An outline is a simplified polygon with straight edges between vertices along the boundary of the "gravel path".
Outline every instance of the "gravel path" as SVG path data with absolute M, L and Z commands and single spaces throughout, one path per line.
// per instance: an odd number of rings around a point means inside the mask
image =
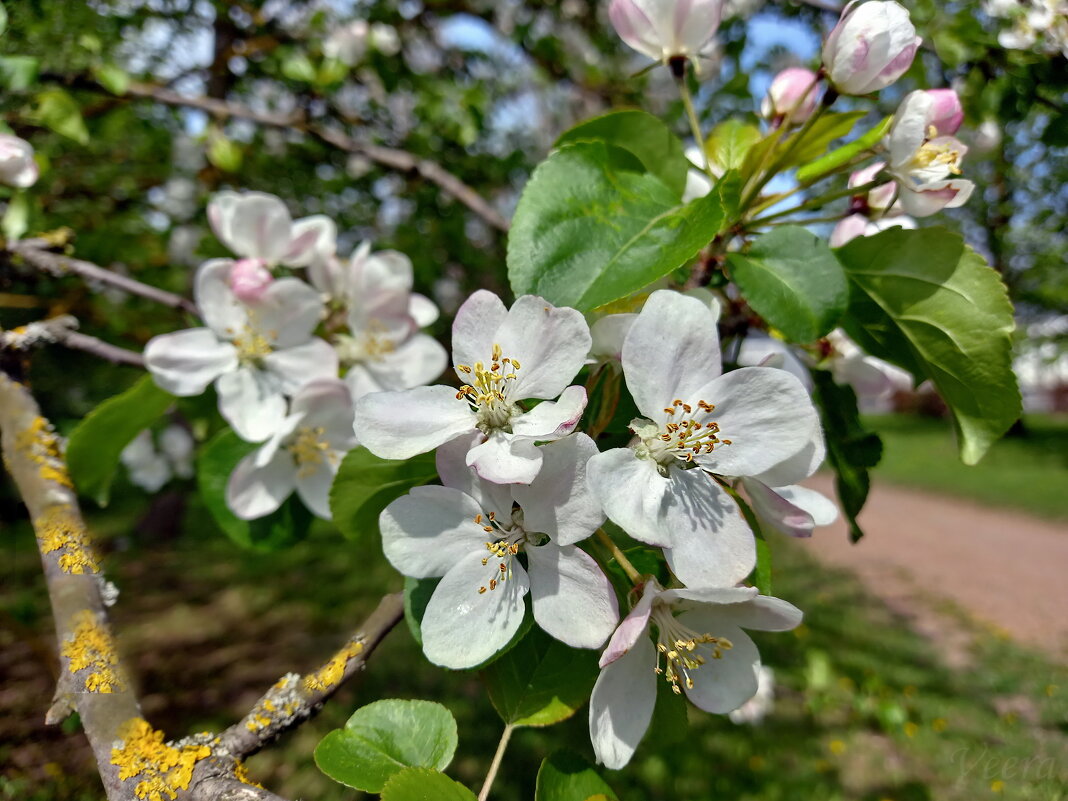
M 979 622 L 1022 643 L 1059 657 L 1068 653 L 1068 525 L 1046 521 L 1015 512 L 986 508 L 967 501 L 884 484 L 874 487 L 860 519 L 866 535 L 856 546 L 850 544 L 843 522 L 819 530 L 804 544 L 820 561 L 854 570 L 875 594 L 912 619 L 918 629 L 944 642 L 960 635 L 946 629 L 945 607 L 951 603 Z M 833 497 L 832 477 L 820 475 L 807 483 Z

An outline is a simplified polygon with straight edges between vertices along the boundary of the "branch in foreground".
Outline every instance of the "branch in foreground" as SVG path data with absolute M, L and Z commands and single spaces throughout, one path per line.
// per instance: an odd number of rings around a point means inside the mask
M 97 357 L 115 363 L 144 368 L 145 364 L 141 354 L 108 343 L 95 337 L 79 333 L 77 329 L 78 321 L 71 315 L 62 315 L 45 320 L 34 322 L 14 329 L 4 330 L 0 329 L 0 350 L 22 351 L 48 344 L 60 344 L 70 348 L 86 352 Z
M 271 740 L 302 723 L 317 713 L 324 702 L 330 698 L 348 678 L 364 668 L 368 659 L 383 639 L 403 617 L 403 593 L 395 593 L 383 597 L 378 606 L 353 636 L 318 670 L 303 677 L 293 673 L 285 675 L 265 693 L 243 719 L 223 732 L 220 737 L 219 752 L 241 759 L 258 751 Z
M 86 280 L 99 282 L 150 300 L 197 315 L 198 311 L 192 301 L 184 297 L 149 285 L 86 261 L 48 251 L 49 243 L 41 239 L 28 239 L 7 243 L 6 247 L 8 251 L 21 257 L 32 266 L 47 273 L 58 276 L 74 274 Z

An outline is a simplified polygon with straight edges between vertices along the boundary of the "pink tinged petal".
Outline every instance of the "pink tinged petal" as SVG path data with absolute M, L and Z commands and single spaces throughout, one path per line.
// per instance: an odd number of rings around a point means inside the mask
M 431 662 L 447 668 L 462 669 L 474 667 L 488 660 L 509 642 L 521 625 L 525 612 L 525 597 L 530 587 L 526 571 L 516 560 L 512 561 L 511 574 L 491 591 L 487 585 L 496 571 L 497 563 L 481 564 L 487 551 L 483 548 L 467 555 L 455 563 L 436 588 L 426 609 L 421 625 L 424 653 Z M 488 587 L 485 592 L 478 592 L 482 586 Z
M 144 351 L 146 366 L 159 386 L 172 394 L 182 397 L 199 395 L 219 376 L 237 369 L 238 361 L 236 349 L 228 343 L 219 341 L 215 333 L 206 328 L 197 328 L 154 337 L 147 344 Z
M 511 424 L 512 434 L 523 437 L 532 437 L 540 441 L 549 441 L 562 438 L 574 431 L 586 407 L 587 397 L 584 387 L 575 385 L 566 388 L 561 394 L 558 401 L 544 401 L 529 411 L 512 420 Z
M 785 371 L 771 368 L 746 367 L 727 373 L 694 392 L 691 403 L 701 398 L 716 407 L 706 418 L 719 424 L 719 438 L 732 443 L 717 445 L 712 453 L 700 455 L 697 460 L 700 465 L 717 474 L 731 476 L 755 475 L 768 470 L 796 454 L 811 442 L 813 429 L 818 426 L 818 417 L 809 395 L 799 380 Z
M 415 322 L 418 327 L 423 328 L 433 324 L 439 318 L 440 314 L 437 306 L 432 300 L 418 293 L 411 293 L 408 299 L 408 314 Z
M 408 494 L 390 503 L 380 515 L 379 524 L 382 535 L 382 545 L 385 556 L 398 571 L 410 577 L 421 578 L 442 576 L 468 556 L 477 553 L 480 559 L 489 554 L 484 545 L 487 537 L 482 525 L 474 519 L 485 511 L 478 501 L 458 489 L 430 485 L 412 489 Z
M 699 470 L 675 471 L 680 474 L 672 480 L 671 493 L 666 497 L 661 518 L 661 526 L 672 531 L 672 546 L 664 551 L 669 566 L 678 579 L 688 586 L 715 587 L 731 587 L 744 579 L 754 568 L 756 561 L 755 538 L 734 500 L 717 484 Z
M 744 603 L 718 607 L 709 610 L 709 615 L 714 614 L 717 618 L 728 622 L 733 625 L 746 629 L 773 632 L 781 632 L 794 629 L 802 622 L 803 614 L 798 608 L 786 601 L 774 597 L 759 595 Z
M 612 635 L 607 647 L 600 657 L 599 666 L 603 668 L 619 659 L 633 648 L 642 639 L 647 639 L 649 624 L 653 602 L 664 592 L 654 580 L 650 580 L 644 585 L 642 597 L 620 624 Z
M 659 61 L 663 56 L 663 46 L 652 21 L 634 0 L 612 0 L 609 9 L 610 20 L 620 38 L 630 47 L 654 60 Z
M 219 377 L 215 384 L 219 402 L 219 409 L 222 415 L 241 438 L 251 442 L 261 442 L 276 432 L 286 418 L 286 403 L 277 381 L 262 371 L 248 367 L 243 367 Z
M 294 221 L 291 227 L 291 237 L 281 262 L 292 267 L 306 267 L 316 262 L 323 262 L 335 253 L 337 241 L 337 230 L 335 222 L 324 215 L 314 215 Z
M 632 449 L 622 448 L 607 451 L 592 457 L 587 464 L 587 480 L 590 488 L 609 518 L 637 540 L 659 546 L 671 545 L 673 532 L 662 527 L 660 511 L 672 480 L 659 474 L 653 461 L 636 457 Z
M 629 762 L 649 727 L 654 710 L 657 690 L 656 657 L 655 647 L 649 638 L 641 637 L 630 651 L 603 669 L 591 693 L 589 719 L 591 742 L 598 762 L 610 769 L 621 769 Z
M 956 134 L 964 120 L 964 114 L 960 98 L 953 89 L 944 88 L 940 89 L 927 90 L 928 96 L 932 98 L 932 104 L 930 112 L 929 123 L 939 135 L 946 136 Z
M 543 546 L 528 546 L 525 551 L 528 555 L 530 588 L 534 617 L 539 626 L 553 637 L 568 645 L 578 648 L 599 648 L 612 633 L 619 619 L 617 599 L 611 583 L 594 560 L 587 554 L 575 546 L 560 547 L 550 543 Z
M 475 430 L 475 418 L 466 401 L 456 399 L 455 389 L 445 386 L 417 387 L 403 392 L 381 392 L 362 397 L 356 403 L 354 426 L 358 438 L 374 455 L 388 459 L 407 459 L 420 453 L 425 453 L 461 435 Z
M 248 315 L 247 306 L 238 299 L 230 284 L 230 275 L 235 262 L 229 259 L 214 259 L 203 263 L 197 270 L 194 283 L 194 300 L 205 323 L 222 339 L 232 339 L 242 333 L 248 323 Z
M 431 336 L 417 333 L 390 352 L 377 358 L 368 360 L 361 365 L 373 378 L 378 388 L 386 390 L 401 390 L 427 384 L 439 377 L 446 370 L 448 355 L 444 347 Z
M 902 184 L 900 188 L 900 201 L 905 213 L 915 217 L 925 217 L 937 213 L 946 208 L 956 208 L 963 205 L 970 198 L 975 186 L 970 180 L 954 179 L 928 184 L 922 191 L 916 191 Z
M 470 450 L 482 442 L 484 436 L 479 431 L 473 431 L 468 434 L 462 435 L 440 446 L 435 453 L 436 466 L 443 485 L 464 492 L 477 502 L 484 513 L 494 512 L 497 517 L 507 521 L 511 518 L 513 503 L 512 491 L 513 485 L 496 483 L 484 480 L 467 464 L 467 455 Z
M 542 456 L 541 449 L 536 447 L 533 439 L 495 431 L 490 434 L 485 441 L 469 450 L 466 459 L 468 466 L 474 469 L 483 480 L 500 484 L 528 484 L 536 478 L 542 466 Z
M 719 26 L 722 13 L 724 0 L 687 0 L 676 4 L 674 27 L 675 41 L 679 46 L 679 53 L 692 56 L 697 54 L 715 34 Z
M 867 218 L 859 214 L 854 214 L 844 218 L 836 224 L 829 238 L 829 245 L 833 248 L 839 248 L 856 238 L 864 235 L 868 224 Z
M 559 546 L 571 545 L 591 535 L 606 519 L 601 507 L 586 482 L 586 466 L 589 459 L 598 453 L 597 446 L 587 434 L 578 433 L 540 447 L 544 462 L 540 471 L 531 485 L 516 485 L 513 489 L 514 497 L 524 511 L 524 526 L 527 530 L 546 534 Z
M 299 279 L 290 277 L 276 280 L 265 291 L 260 302 L 250 307 L 251 322 L 257 330 L 277 347 L 284 348 L 302 344 L 310 339 L 314 330 L 325 314 L 325 309 L 320 293 Z
M 413 272 L 411 262 L 407 256 L 396 251 L 383 251 L 375 254 L 357 254 L 352 261 L 349 280 L 350 326 L 355 330 L 371 326 L 380 327 L 384 324 L 390 327 L 403 327 L 396 334 L 405 335 L 413 328 L 413 322 L 408 313 L 410 292 L 413 281 Z
M 323 340 L 316 338 L 300 345 L 273 351 L 262 359 L 264 370 L 273 376 L 284 394 L 292 395 L 308 382 L 319 379 L 336 378 L 338 371 L 338 360 L 336 352 L 330 345 Z
M 521 368 L 514 370 L 517 377 L 510 390 L 512 399 L 532 398 L 539 399 L 554 398 L 561 394 L 583 366 L 592 341 L 588 326 L 582 314 L 574 309 L 554 307 L 541 297 L 526 295 L 517 299 L 495 334 L 493 341 L 501 345 L 503 355 L 519 361 Z M 488 351 L 479 357 L 489 365 L 491 355 Z
M 751 506 L 761 526 L 775 530 L 787 536 L 796 537 L 811 537 L 815 524 L 813 518 L 807 511 L 792 503 L 785 497 L 761 482 L 751 478 L 745 478 L 742 482 L 750 501 Z
M 257 452 L 248 455 L 239 462 L 228 480 L 226 498 L 228 507 L 241 519 L 249 520 L 263 517 L 277 510 L 293 491 L 295 487 L 297 469 L 291 456 L 287 451 L 278 450 L 272 459 L 261 465 L 257 465 Z
M 330 506 L 330 490 L 337 472 L 337 464 L 325 460 L 325 462 L 303 472 L 298 471 L 296 475 L 296 490 L 303 504 L 316 516 L 329 521 L 332 517 Z
M 291 236 L 292 219 L 284 203 L 275 196 L 258 192 L 241 193 L 230 208 L 230 219 L 226 238 L 222 241 L 233 252 L 240 257 L 261 259 L 271 265 L 278 264 L 286 254 Z
M 690 688 L 680 682 L 687 697 L 696 706 L 704 711 L 716 714 L 724 714 L 737 708 L 750 699 L 757 692 L 760 663 L 759 651 L 749 636 L 738 627 L 723 623 L 714 610 L 683 613 L 679 618 L 680 623 L 696 631 L 727 639 L 733 647 L 722 651 L 719 659 L 710 658 L 707 645 L 701 645 L 696 652 L 706 657 L 706 663 L 691 673 L 694 687 Z
M 502 301 L 493 293 L 486 290 L 478 290 L 467 299 L 458 310 L 452 327 L 452 347 L 453 365 L 460 364 L 473 367 L 475 362 L 487 360 L 491 353 L 497 331 L 507 316 L 508 312 Z M 461 381 L 467 382 L 470 375 L 458 372 Z
M 224 190 L 214 194 L 208 204 L 207 213 L 209 224 L 216 238 L 225 245 L 230 241 L 230 226 L 233 215 L 233 211 L 240 197 L 239 193 L 228 190 Z
M 230 286 L 237 300 L 246 304 L 258 303 L 274 279 L 273 275 L 266 267 L 262 261 L 254 259 L 242 259 L 235 262 L 231 268 L 229 278 Z
M 674 398 L 690 399 L 698 388 L 721 373 L 721 367 L 718 331 L 714 313 L 697 299 L 669 290 L 659 290 L 652 293 L 627 335 L 622 349 L 622 362 L 627 384 L 638 408 L 645 416 L 658 421 L 665 420 L 664 408 L 670 407 Z
M 826 526 L 834 522 L 838 516 L 838 509 L 833 501 L 817 491 L 796 485 L 775 488 L 776 492 L 796 507 L 805 511 L 812 519 L 816 526 Z

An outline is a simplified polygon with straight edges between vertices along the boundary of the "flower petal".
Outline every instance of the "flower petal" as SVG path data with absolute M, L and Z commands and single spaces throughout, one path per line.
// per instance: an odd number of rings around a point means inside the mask
M 314 380 L 304 385 L 291 401 L 290 414 L 303 416 L 302 424 L 309 427 L 322 429 L 322 437 L 335 450 L 346 451 L 355 446 L 355 437 L 353 431 L 353 405 L 351 395 L 345 383 L 335 377 Z
M 725 623 L 717 614 L 718 610 L 702 610 L 683 613 L 679 618 L 679 623 L 693 630 L 729 640 L 732 648 L 720 651 L 721 657 L 717 659 L 706 657 L 706 663 L 690 674 L 693 682 L 692 688 L 681 682 L 683 690 L 691 702 L 700 709 L 715 714 L 724 714 L 738 708 L 757 692 L 760 663 L 760 657 L 756 646 L 748 635 L 736 626 Z M 699 645 L 697 653 L 708 651 L 708 645 Z
M 428 298 L 418 293 L 411 293 L 408 299 L 408 314 L 415 322 L 418 327 L 423 328 L 431 325 L 439 318 L 440 314 L 437 305 Z
M 454 365 L 460 364 L 472 367 L 476 361 L 486 361 L 492 351 L 492 346 L 498 329 L 507 317 L 508 311 L 498 296 L 487 290 L 478 290 L 465 301 L 457 311 L 452 330 L 452 353 Z M 468 376 L 458 372 L 457 374 L 464 383 L 468 380 Z
M 495 562 L 488 566 L 482 565 L 483 549 L 469 554 L 454 564 L 436 588 L 426 609 L 421 625 L 424 653 L 431 662 L 451 669 L 464 669 L 474 667 L 488 660 L 510 641 L 521 625 L 525 612 L 525 597 L 529 588 L 526 572 L 518 562 L 513 561 L 511 575 L 492 590 L 479 593 L 480 587 L 487 585 L 496 568 Z
M 330 490 L 337 473 L 338 466 L 328 459 L 323 464 L 314 466 L 296 473 L 296 490 L 303 503 L 312 513 L 321 518 L 328 520 L 332 519 L 330 504 Z
M 543 546 L 528 546 L 525 550 L 528 556 L 530 588 L 534 617 L 539 626 L 556 639 L 575 648 L 598 648 L 611 635 L 619 619 L 617 599 L 610 580 L 590 556 L 573 545 L 561 547 L 550 543 Z
M 511 425 L 512 433 L 518 436 L 533 437 L 540 441 L 550 441 L 564 437 L 574 431 L 586 407 L 587 399 L 585 388 L 577 385 L 565 388 L 557 401 L 545 401 L 540 403 L 531 410 L 512 420 Z
M 599 661 L 599 666 L 603 668 L 615 661 L 631 650 L 640 639 L 647 636 L 652 606 L 657 597 L 663 594 L 663 590 L 655 580 L 648 580 L 643 588 L 642 596 L 616 629 Z
M 721 361 L 718 332 L 714 312 L 697 299 L 669 290 L 659 290 L 652 293 L 625 338 L 622 351 L 622 362 L 627 384 L 638 408 L 647 418 L 662 422 L 666 417 L 663 409 L 671 406 L 674 398 L 695 399 L 697 390 L 721 373 Z
M 356 390 L 364 394 L 369 387 L 375 386 L 374 391 L 407 389 L 427 384 L 440 376 L 447 367 L 448 355 L 444 347 L 431 336 L 417 332 L 393 351 L 357 364 L 363 369 L 356 374 L 363 375 L 363 379 L 355 378 Z
M 338 362 L 336 351 L 323 339 L 314 338 L 302 344 L 273 351 L 263 358 L 264 369 L 273 376 L 285 394 L 293 395 L 309 381 L 337 378 Z
M 602 669 L 591 694 L 589 720 L 591 740 L 597 760 L 610 769 L 621 769 L 629 762 L 650 724 L 656 701 L 657 683 L 655 671 L 656 651 L 649 637 L 641 637 L 630 651 Z
M 590 488 L 609 518 L 634 538 L 652 545 L 665 546 L 672 543 L 672 532 L 662 528 L 660 514 L 661 508 L 671 480 L 658 474 L 654 461 L 636 458 L 633 449 L 622 448 L 607 451 L 591 457 L 587 465 L 587 480 Z
M 306 267 L 317 262 L 323 262 L 335 253 L 337 241 L 337 227 L 333 220 L 324 215 L 313 215 L 292 222 L 291 237 L 281 262 L 292 267 Z
M 320 293 L 299 279 L 290 277 L 277 279 L 265 290 L 261 301 L 249 307 L 252 325 L 277 348 L 285 348 L 303 344 L 312 337 L 312 333 L 324 315 L 324 307 Z
M 220 412 L 241 438 L 251 442 L 263 441 L 275 433 L 286 417 L 286 403 L 277 380 L 265 372 L 253 368 L 243 367 L 219 377 L 216 382 Z
M 582 367 L 592 343 L 587 323 L 581 313 L 572 308 L 557 308 L 538 296 L 525 295 L 518 298 L 497 331 L 493 341 L 500 344 L 504 356 L 520 362 L 520 368 L 514 370 L 517 377 L 510 391 L 512 398 L 554 398 L 561 394 Z M 490 354 L 486 353 L 480 358 L 488 363 Z
M 493 513 L 499 518 L 508 521 L 511 517 L 513 502 L 513 485 L 491 482 L 480 477 L 475 470 L 467 465 L 467 455 L 471 449 L 482 442 L 483 436 L 479 431 L 473 431 L 447 442 L 438 447 L 435 456 L 436 466 L 443 485 L 463 492 L 475 500 L 485 514 Z
M 717 615 L 739 627 L 761 631 L 778 632 L 792 630 L 802 622 L 803 614 L 799 609 L 785 600 L 768 596 L 758 596 L 744 603 L 718 607 L 715 611 Z
M 208 328 L 197 328 L 156 336 L 149 341 L 144 350 L 146 366 L 159 386 L 164 390 L 180 397 L 199 395 L 219 376 L 237 369 L 238 361 L 236 349 L 228 343 L 219 341 L 218 337 Z
M 246 456 L 237 464 L 228 481 L 226 495 L 227 505 L 238 518 L 249 520 L 264 517 L 278 509 L 294 490 L 297 469 L 288 451 L 278 450 L 273 458 L 261 467 L 256 465 L 257 450 Z
M 825 457 L 825 446 L 823 434 L 818 417 L 814 415 L 810 419 L 809 439 L 797 453 L 753 477 L 765 484 L 774 487 L 787 486 L 801 481 L 815 473 Z
M 220 237 L 225 245 L 238 256 L 261 259 L 271 265 L 278 264 L 285 255 L 290 242 L 292 219 L 283 201 L 275 196 L 259 192 L 246 192 L 238 195 L 230 210 L 229 224 L 225 238 Z
M 497 431 L 493 431 L 482 443 L 471 448 L 466 457 L 468 466 L 473 467 L 480 477 L 488 481 L 501 484 L 529 484 L 538 474 L 542 465 L 542 454 L 532 438 L 517 436 Z
M 194 283 L 194 299 L 203 320 L 221 339 L 232 339 L 243 331 L 248 322 L 248 309 L 236 296 L 230 284 L 230 274 L 235 262 L 230 259 L 213 259 L 202 264 L 197 270 Z
M 400 392 L 379 392 L 362 397 L 356 402 L 355 417 L 355 431 L 360 441 L 375 455 L 387 459 L 407 459 L 417 454 L 427 452 L 456 437 L 475 429 L 475 418 L 466 402 L 457 399 L 453 387 L 440 386 L 420 387 Z
M 838 508 L 833 501 L 819 492 L 802 486 L 793 485 L 775 488 L 775 492 L 792 504 L 808 513 L 816 526 L 826 526 L 834 522 L 838 516 Z
M 452 488 L 429 485 L 414 488 L 407 494 L 390 503 L 380 515 L 379 522 L 385 556 L 398 571 L 405 575 L 420 578 L 443 576 L 468 555 L 477 552 L 481 557 L 486 555 L 484 544 L 486 536 L 481 524 L 474 522 L 475 517 L 483 513 L 482 505 L 462 491 Z
M 583 433 L 578 433 L 540 447 L 543 459 L 541 471 L 530 485 L 516 485 L 512 491 L 524 514 L 524 526 L 528 531 L 545 533 L 558 545 L 564 546 L 573 544 L 591 535 L 606 520 L 601 506 L 587 484 L 586 475 L 587 461 L 598 453 L 597 446 L 589 436 Z

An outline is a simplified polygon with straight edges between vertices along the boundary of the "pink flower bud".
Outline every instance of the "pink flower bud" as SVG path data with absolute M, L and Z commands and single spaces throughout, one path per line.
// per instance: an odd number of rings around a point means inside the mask
M 893 202 L 897 191 L 896 186 L 891 180 L 884 184 L 873 188 L 868 193 L 866 199 L 868 210 L 882 211 L 888 209 Z M 881 161 L 873 164 L 866 168 L 852 173 L 847 184 L 851 188 L 861 187 L 875 181 L 880 173 L 885 169 L 886 163 Z
M 791 67 L 779 72 L 772 82 L 761 108 L 762 115 L 769 120 L 780 121 L 789 116 L 791 123 L 800 124 L 806 121 L 816 109 L 817 101 L 818 76 L 810 70 L 798 67 Z
M 12 135 L 0 134 L 0 183 L 19 188 L 26 188 L 33 185 L 38 180 L 39 172 L 34 156 L 34 152 L 32 146 L 24 140 Z
M 839 221 L 831 234 L 829 242 L 830 247 L 835 248 L 841 247 L 857 237 L 864 236 L 869 222 L 862 214 L 852 214 Z
M 639 52 L 655 60 L 665 62 L 674 57 L 694 58 L 715 33 L 719 25 L 724 0 L 612 0 L 609 10 L 609 16 L 613 26 L 625 43 Z
M 909 69 L 922 39 L 917 36 L 906 9 L 897 2 L 875 0 L 858 4 L 857 0 L 845 7 L 839 21 L 824 44 L 823 61 L 832 85 L 841 93 L 851 95 L 864 95 L 881 89 L 893 83 Z
M 948 136 L 956 133 L 963 123 L 964 115 L 960 99 L 955 91 L 951 89 L 935 89 L 924 92 L 931 100 L 927 120 L 929 126 L 934 128 L 939 136 Z
M 229 274 L 229 285 L 239 300 L 245 303 L 253 303 L 259 301 L 274 279 L 262 260 L 258 259 L 242 259 L 234 262 Z

